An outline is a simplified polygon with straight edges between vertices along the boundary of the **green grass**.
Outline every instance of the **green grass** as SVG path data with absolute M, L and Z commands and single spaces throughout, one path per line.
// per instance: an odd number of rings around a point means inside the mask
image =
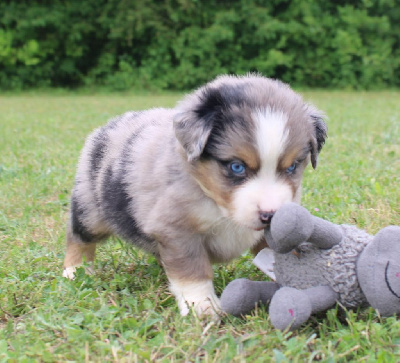
M 266 310 L 259 309 L 245 319 L 225 317 L 220 324 L 203 322 L 192 316 L 181 318 L 173 299 L 167 290 L 167 279 L 153 258 L 145 255 L 117 240 L 99 247 L 95 276 L 86 276 L 80 269 L 76 280 L 72 281 L 61 278 L 64 248 L 65 222 L 77 159 L 85 137 L 92 129 L 106 122 L 108 118 L 127 110 L 161 106 L 173 106 L 179 95 L 142 96 L 125 94 L 74 95 L 68 94 L 36 94 L 0 95 L 0 362 L 63 361 L 205 361 L 209 362 L 272 361 L 280 362 L 337 361 L 400 362 L 400 321 L 395 318 L 381 318 L 371 309 L 345 312 L 337 308 L 315 317 L 295 333 L 282 333 L 271 327 Z M 320 157 L 318 170 L 308 169 L 305 175 L 303 202 L 313 213 L 336 223 L 353 223 L 373 234 L 388 224 L 400 224 L 400 92 L 365 93 L 343 92 L 307 92 L 304 96 L 329 115 L 329 137 Z M 235 277 L 265 278 L 251 263 L 251 256 L 246 255 L 228 266 L 215 266 L 215 283 L 218 294 Z

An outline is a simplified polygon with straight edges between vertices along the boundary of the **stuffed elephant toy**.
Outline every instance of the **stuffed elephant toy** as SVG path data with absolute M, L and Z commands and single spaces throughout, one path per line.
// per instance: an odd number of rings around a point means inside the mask
M 311 215 L 305 208 L 290 202 L 277 211 L 272 219 L 270 227 L 265 230 L 266 238 L 274 257 L 273 271 L 276 277 L 276 282 L 237 279 L 228 284 L 221 296 L 221 306 L 225 312 L 238 316 L 249 313 L 258 304 L 269 304 L 269 314 L 273 326 L 280 330 L 297 329 L 314 313 L 326 310 L 338 303 L 348 308 L 370 305 L 383 316 L 389 316 L 400 313 L 400 226 L 390 226 L 382 229 L 375 237 L 351 225 L 336 225 L 320 218 Z M 261 251 L 255 259 L 255 265 L 262 265 L 264 260 L 270 258 L 267 249 Z

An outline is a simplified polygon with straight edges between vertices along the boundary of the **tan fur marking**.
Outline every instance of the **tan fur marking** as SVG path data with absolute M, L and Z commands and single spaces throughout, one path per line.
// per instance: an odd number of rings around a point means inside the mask
M 297 158 L 301 156 L 301 148 L 291 148 L 285 152 L 282 156 L 281 160 L 279 160 L 279 163 L 280 169 L 284 170 L 290 167 L 293 163 L 293 162 L 297 161 Z
M 232 187 L 227 183 L 225 179 L 221 173 L 220 166 L 214 161 L 204 161 L 199 163 L 194 172 L 195 178 L 200 184 L 205 193 L 210 197 L 220 206 L 224 208 L 229 209 L 231 204 L 232 196 Z
M 71 235 L 67 237 L 67 244 L 66 253 L 64 261 L 64 268 L 78 266 L 82 265 L 84 256 L 86 262 L 93 262 L 95 257 L 96 243 L 84 243 L 75 239 Z
M 244 162 L 252 171 L 256 171 L 259 170 L 261 163 L 259 156 L 259 155 L 253 145 L 248 144 L 244 144 L 240 145 L 239 143 L 238 148 L 235 149 L 238 158 Z

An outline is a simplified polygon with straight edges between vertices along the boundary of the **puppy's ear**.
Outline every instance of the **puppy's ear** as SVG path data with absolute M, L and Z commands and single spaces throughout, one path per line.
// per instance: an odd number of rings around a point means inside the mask
M 313 131 L 314 133 L 311 140 L 311 163 L 313 168 L 316 169 L 317 165 L 318 155 L 322 148 L 325 142 L 327 135 L 327 127 L 323 119 L 323 115 L 316 113 L 311 115 L 311 118 L 313 126 Z
M 222 111 L 224 102 L 221 94 L 218 89 L 210 88 L 204 88 L 189 96 L 178 106 L 178 111 L 173 120 L 174 129 L 176 137 L 186 152 L 189 162 L 197 160 L 201 155 L 205 147 L 214 125 L 215 120 Z

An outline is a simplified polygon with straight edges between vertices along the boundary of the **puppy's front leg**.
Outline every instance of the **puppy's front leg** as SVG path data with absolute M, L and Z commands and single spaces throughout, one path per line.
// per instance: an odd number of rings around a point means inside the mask
M 220 310 L 220 303 L 215 293 L 212 280 L 213 274 L 212 266 L 205 248 L 200 237 L 195 238 L 190 238 L 190 242 L 186 241 L 182 243 L 175 241 L 170 244 L 161 243 L 159 247 L 160 257 L 170 283 L 170 290 L 175 296 L 182 316 L 187 315 L 192 307 L 199 316 L 207 315 L 216 316 Z

